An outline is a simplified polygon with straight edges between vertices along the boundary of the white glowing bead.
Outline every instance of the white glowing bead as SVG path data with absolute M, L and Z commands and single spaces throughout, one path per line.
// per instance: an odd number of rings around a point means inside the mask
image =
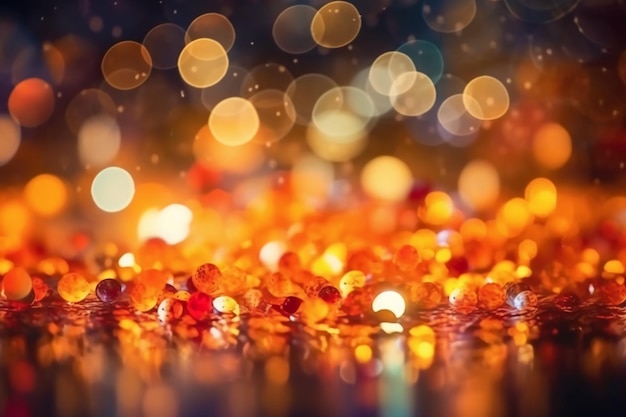
M 388 310 L 392 312 L 397 318 L 401 317 L 404 313 L 406 309 L 406 304 L 404 299 L 399 293 L 395 291 L 390 290 L 379 293 L 373 301 L 372 308 L 375 313 L 382 310 Z

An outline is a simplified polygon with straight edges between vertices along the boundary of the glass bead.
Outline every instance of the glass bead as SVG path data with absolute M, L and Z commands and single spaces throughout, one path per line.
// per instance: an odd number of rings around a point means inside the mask
M 452 308 L 459 312 L 467 314 L 475 309 L 478 301 L 476 291 L 466 286 L 460 286 L 452 291 L 449 297 L 449 301 Z
M 9 300 L 21 300 L 28 296 L 32 289 L 32 280 L 30 275 L 23 267 L 13 267 L 7 272 L 2 281 L 2 290 L 5 297 Z
M 222 295 L 215 298 L 212 303 L 213 307 L 218 313 L 227 314 L 232 314 L 239 315 L 240 310 L 238 304 L 236 300 L 229 296 Z
M 598 293 L 599 299 L 602 304 L 612 306 L 617 306 L 623 304 L 626 300 L 626 288 L 623 284 L 619 284 L 613 280 L 611 280 L 605 283 L 601 283 L 597 291 Z
M 356 270 L 352 270 L 345 273 L 342 277 L 339 282 L 339 288 L 344 298 L 351 292 L 356 289 L 365 287 L 366 282 L 366 278 L 365 274 L 361 271 Z
M 266 281 L 266 287 L 270 294 L 276 297 L 284 297 L 292 294 L 294 290 L 294 286 L 288 277 L 278 271 L 267 276 Z
M 370 248 L 357 251 L 351 254 L 348 258 L 346 266 L 348 270 L 359 270 L 366 274 L 376 274 L 381 273 L 383 269 L 383 265 L 379 258 Z
M 122 292 L 122 286 L 117 280 L 109 278 L 101 281 L 97 284 L 95 291 L 97 298 L 101 301 L 105 303 L 110 303 L 115 301 L 121 296 Z
M 130 286 L 130 291 L 129 295 L 130 297 L 131 303 L 136 310 L 142 312 L 146 312 L 151 310 L 156 307 L 158 300 L 159 292 L 153 288 L 147 286 L 141 282 L 133 282 Z
M 282 311 L 283 311 L 289 315 L 292 315 L 296 313 L 300 307 L 303 301 L 303 300 L 298 297 L 292 296 L 287 296 L 281 305 L 281 307 Z
M 164 298 L 160 303 L 157 309 L 157 317 L 161 323 L 168 323 L 180 318 L 183 312 L 183 307 L 182 302 L 173 298 Z
M 278 264 L 279 271 L 286 274 L 290 275 L 300 270 L 301 268 L 301 262 L 297 254 L 293 252 L 288 251 L 283 254 L 280 258 Z
M 319 298 L 315 298 L 308 300 L 304 300 L 298 312 L 298 313 L 302 318 L 305 322 L 316 323 L 326 318 L 329 312 L 329 307 L 326 302 Z
M 50 289 L 48 285 L 44 281 L 44 280 L 38 277 L 33 277 L 32 282 L 32 286 L 34 293 L 34 302 L 38 302 L 44 299 L 48 294 Z
M 413 270 L 417 268 L 420 258 L 417 249 L 411 245 L 405 245 L 399 248 L 394 257 L 394 263 L 400 270 L 404 272 L 408 272 Z
M 506 294 L 504 288 L 500 285 L 496 283 L 487 283 L 480 287 L 478 291 L 478 306 L 486 310 L 494 310 L 500 308 L 505 302 L 506 298 Z
M 510 282 L 505 285 L 505 290 L 507 299 L 507 303 L 516 309 L 522 311 L 536 307 L 538 301 L 537 297 L 527 284 L 520 282 L 515 283 Z
M 321 289 L 326 286 L 330 284 L 325 278 L 318 276 L 313 276 L 308 280 L 302 284 L 303 289 L 306 295 L 311 298 L 317 297 Z
M 205 263 L 196 269 L 196 270 L 192 276 L 192 281 L 194 285 L 198 290 L 207 294 L 212 295 L 218 288 L 218 281 L 221 277 L 221 272 L 219 268 L 215 265 L 210 263 Z
M 339 290 L 335 287 L 331 285 L 328 285 L 321 288 L 318 294 L 319 297 L 326 302 L 331 305 L 338 306 L 341 304 L 342 300 L 341 294 Z
M 360 316 L 367 313 L 371 311 L 371 306 L 373 301 L 373 297 L 371 292 L 361 289 L 356 289 L 349 293 L 344 300 L 342 307 L 342 311 L 343 311 L 349 316 L 354 316 L 352 317 Z
M 89 283 L 83 275 L 78 273 L 67 273 L 59 281 L 57 285 L 57 291 L 62 298 L 68 302 L 75 303 L 83 301 L 90 293 L 90 287 Z
M 440 305 L 443 297 L 442 289 L 438 285 L 431 282 L 424 282 L 420 283 L 409 283 L 408 294 L 409 301 L 414 304 L 418 309 L 430 310 L 435 308 Z
M 192 293 L 187 303 L 187 311 L 192 318 L 199 321 L 206 319 L 212 312 L 212 297 L 203 292 L 199 292 Z

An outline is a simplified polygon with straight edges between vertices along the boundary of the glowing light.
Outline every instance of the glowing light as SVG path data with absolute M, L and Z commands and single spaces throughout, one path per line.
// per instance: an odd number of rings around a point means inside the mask
M 100 171 L 95 177 L 92 183 L 91 189 L 91 193 L 93 200 L 97 207 L 106 212 L 118 212 L 126 208 L 131 202 L 134 196 L 135 190 L 134 180 L 130 174 L 122 168 L 113 166 L 114 167 L 108 167 Z
M 413 62 L 416 70 L 425 74 L 435 83 L 442 77 L 444 65 L 443 57 L 439 48 L 430 42 L 422 40 L 410 40 L 397 48 L 397 51 L 402 53 L 409 57 Z
M 374 116 L 374 105 L 369 95 L 359 88 L 346 86 L 348 87 L 338 87 L 328 91 L 321 95 L 315 104 L 312 115 L 312 121 L 318 129 L 323 130 L 326 134 L 334 136 L 353 135 L 362 132 L 368 128 L 371 121 Z
M 538 128 L 534 135 L 532 146 L 533 155 L 538 164 L 546 168 L 554 170 L 560 168 L 569 160 L 572 151 L 572 147 L 570 135 L 568 131 L 558 123 L 545 123 Z
M 425 0 L 422 6 L 422 15 L 427 25 L 434 31 L 445 33 L 452 33 L 460 31 L 469 25 L 476 15 L 476 4 L 475 0 L 453 0 L 444 2 L 440 2 L 436 0 Z
M 128 252 L 126 253 L 125 253 L 121 256 L 120 257 L 118 261 L 118 265 L 123 268 L 126 267 L 134 267 L 136 264 L 134 253 Z
M 294 78 L 290 71 L 283 65 L 271 62 L 269 62 L 255 67 L 247 74 L 242 82 L 240 90 L 240 95 L 246 99 L 260 91 L 268 89 L 272 89 L 281 91 L 285 91 L 292 82 Z
M 454 205 L 451 198 L 445 193 L 437 191 L 435 191 L 428 194 L 425 199 L 426 212 L 425 219 L 428 223 L 435 225 L 442 225 L 449 221 L 454 211 Z M 433 232 L 433 236 L 437 237 Z
M 145 36 L 143 40 L 143 44 L 151 56 L 154 68 L 161 69 L 171 69 L 176 67 L 178 57 L 185 44 L 185 30 L 181 27 L 172 23 L 163 23 L 152 28 Z
M 557 205 L 557 191 L 556 187 L 549 179 L 543 178 L 535 178 L 525 187 L 525 198 L 528 203 L 528 207 L 533 214 L 539 217 L 544 218 L 550 215 L 555 209 Z
M 406 72 L 397 77 L 394 81 L 390 89 L 389 94 L 394 109 L 399 113 L 406 116 L 419 116 L 425 113 L 431 109 L 435 103 L 436 97 L 436 89 L 431 79 L 427 75 L 414 71 L 412 72 Z
M 392 312 L 396 317 L 396 318 L 400 318 L 404 313 L 406 309 L 406 304 L 404 299 L 399 293 L 395 291 L 390 290 L 382 292 L 375 297 L 373 301 L 372 308 L 375 313 L 382 310 L 388 310 Z
M 261 249 L 259 254 L 259 258 L 262 264 L 270 271 L 274 272 L 278 270 L 278 265 L 280 258 L 287 250 L 287 248 L 284 242 L 278 241 L 270 241 L 265 244 Z
M 4 165 L 10 161 L 18 151 L 21 140 L 21 132 L 20 128 L 12 119 L 12 118 L 6 115 L 0 115 L 0 166 Z
M 190 42 L 184 47 L 179 56 L 177 64 L 180 75 L 184 82 L 193 87 L 200 88 L 205 88 L 217 84 L 225 75 L 228 69 L 229 61 L 226 51 L 222 45 L 215 40 L 206 38 L 200 38 Z
M 243 174 L 251 172 L 258 168 L 264 161 L 261 147 L 257 146 L 253 141 L 236 147 L 225 145 L 216 140 L 211 133 L 208 124 L 204 124 L 199 130 L 194 139 L 193 148 L 194 155 L 198 161 L 204 165 L 208 166 L 212 169 L 216 169 Z
M 234 43 L 236 35 L 233 25 L 224 15 L 217 13 L 207 13 L 197 17 L 192 21 L 187 30 L 185 36 L 185 41 L 189 43 L 197 39 L 206 38 L 212 39 L 220 43 L 225 51 L 229 51 L 232 47 Z
M 23 267 L 12 267 L 3 278 L 2 283 L 2 292 L 5 297 L 10 300 L 21 300 L 28 296 L 32 289 L 32 279 L 28 272 Z
M 296 160 L 292 167 L 291 178 L 291 183 L 293 192 L 305 201 L 324 202 L 328 199 L 331 191 L 334 178 L 334 170 L 332 164 L 313 155 L 306 155 Z
M 8 103 L 8 108 L 9 112 L 15 121 L 20 125 L 26 127 L 35 127 L 44 123 L 49 119 L 53 112 L 55 103 L 53 91 L 50 85 L 42 79 L 36 78 L 30 78 L 20 82 L 14 87 L 9 96 Z
M 138 87 L 148 79 L 152 69 L 152 59 L 146 47 L 139 43 L 134 41 L 122 41 L 112 46 L 105 54 L 102 60 L 101 68 L 104 77 L 108 84 L 117 89 L 122 90 L 130 90 Z
M 99 115 L 91 118 L 85 121 L 78 134 L 78 150 L 80 159 L 83 164 L 94 167 L 101 167 L 106 165 L 112 161 L 119 151 L 121 142 L 121 132 L 116 120 L 106 115 Z
M 311 25 L 314 17 L 317 11 L 313 7 L 306 5 L 295 5 L 289 7 L 282 11 L 276 19 L 273 26 L 272 33 L 276 45 L 282 50 L 288 53 L 295 54 L 301 54 L 309 51 L 314 48 L 316 44 L 311 32 Z
M 401 324 L 397 323 L 385 322 L 381 322 L 380 325 L 381 330 L 387 334 L 402 333 L 404 332 L 404 328 Z
M 58 214 L 66 205 L 68 195 L 66 187 L 63 181 L 59 178 L 50 174 L 40 174 L 29 181 L 26 185 L 24 192 L 24 196 L 31 210 L 40 215 L 48 217 Z
M 488 208 L 494 204 L 499 196 L 500 186 L 500 182 L 498 172 L 493 165 L 488 162 L 480 160 L 474 160 L 464 167 L 458 179 L 458 189 L 461 197 L 473 210 L 482 210 Z
M 504 84 L 494 77 L 488 76 L 479 76 L 470 81 L 466 86 L 463 93 L 463 102 L 468 112 L 474 117 L 481 120 L 493 120 L 498 118 L 505 114 L 508 110 L 510 101 L 508 92 Z
M 323 94 L 338 86 L 331 78 L 321 74 L 314 73 L 310 73 L 301 76 L 292 81 L 287 88 L 286 93 L 291 99 L 296 111 L 297 117 L 296 122 L 303 125 L 308 124 L 311 120 L 314 107 L 318 100 Z
M 407 72 L 415 72 L 415 66 L 413 62 L 408 56 L 403 53 L 395 51 L 388 51 L 377 57 L 370 67 L 368 76 L 368 80 L 376 92 L 389 97 L 392 86 L 398 77 Z M 396 94 L 404 92 L 400 90 L 396 90 Z M 409 89 L 410 85 L 404 87 Z
M 369 161 L 364 167 L 361 174 L 361 184 L 365 192 L 371 197 L 395 202 L 403 200 L 407 195 L 413 183 L 413 177 L 410 169 L 404 162 L 397 158 L 390 156 L 380 156 Z
M 355 358 L 359 363 L 363 363 L 363 364 L 367 363 L 372 359 L 373 355 L 372 349 L 367 345 L 359 345 L 355 347 L 354 352 Z
M 146 211 L 142 216 L 139 222 L 138 229 L 138 238 L 143 241 L 152 238 L 158 238 L 170 245 L 174 245 L 183 241 L 188 237 L 190 230 L 190 225 L 193 219 L 193 214 L 188 207 L 180 204 L 171 204 L 160 210 L 152 209 Z
M 111 97 L 106 93 L 101 90 L 95 89 L 87 89 L 82 91 L 73 98 L 68 105 L 65 112 L 65 117 L 67 125 L 73 133 L 78 134 L 85 122 L 93 117 L 105 117 L 115 118 L 117 114 L 117 108 Z
M 533 218 L 532 214 L 529 209 L 527 202 L 523 199 L 519 198 L 515 198 L 506 202 L 504 206 L 499 211 L 497 217 L 498 222 L 504 229 L 503 231 L 510 237 L 516 236 L 518 234 L 528 225 L 532 222 Z
M 272 89 L 268 89 L 259 92 L 249 99 L 250 103 L 254 106 L 258 115 L 261 125 L 261 138 L 262 142 L 267 143 L 275 142 L 287 135 L 295 123 L 296 117 L 295 109 L 290 97 L 281 91 Z
M 473 114 L 481 114 L 482 108 L 471 97 L 460 94 L 455 94 L 444 100 L 440 106 L 437 114 L 437 118 L 441 126 L 448 132 L 454 135 L 461 136 L 468 136 L 476 133 L 480 130 L 482 116 L 478 117 L 473 116 Z
M 357 36 L 361 28 L 361 19 L 360 14 L 354 5 L 345 1 L 332 1 L 321 7 L 314 16 L 310 26 L 312 36 L 316 43 L 327 48 L 337 48 L 345 46 L 352 42 Z
M 245 144 L 253 139 L 260 127 L 260 121 L 259 116 L 253 104 L 248 100 L 238 97 L 232 97 L 224 100 L 217 104 L 209 116 L 208 123 L 209 128 L 216 140 L 225 145 L 232 146 L 237 146 Z

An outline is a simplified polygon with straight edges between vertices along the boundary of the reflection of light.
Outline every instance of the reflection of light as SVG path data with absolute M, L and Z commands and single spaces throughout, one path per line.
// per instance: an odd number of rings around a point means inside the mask
M 121 267 L 133 267 L 135 264 L 135 258 L 133 254 L 134 253 L 127 252 L 129 253 L 124 253 L 119 259 L 117 264 Z
M 179 55 L 177 66 L 182 79 L 190 86 L 198 88 L 202 88 L 209 87 L 218 83 L 225 75 L 228 69 L 229 61 L 227 54 L 223 46 L 215 40 L 206 38 L 201 38 L 192 41 L 186 45 Z
M 47 121 L 53 113 L 55 101 L 53 91 L 50 85 L 42 79 L 36 78 L 29 78 L 18 83 L 13 89 L 9 96 L 7 105 L 10 113 L 15 121 L 20 125 L 26 127 L 35 127 L 40 125 Z
M 63 181 L 59 178 L 50 174 L 40 174 L 29 181 L 25 187 L 24 194 L 26 200 L 31 209 L 38 214 L 45 216 L 52 216 L 60 212 L 66 204 L 67 200 L 67 190 Z
M 145 212 L 140 219 L 138 227 L 139 240 L 146 240 L 150 238 L 159 238 L 171 245 L 179 243 L 185 240 L 189 234 L 190 230 L 190 224 L 193 218 L 191 210 L 186 206 L 179 204 L 171 204 L 161 210 L 152 209 Z
M 234 43 L 236 35 L 233 25 L 224 15 L 217 13 L 206 13 L 195 18 L 188 27 L 185 36 L 185 42 L 187 43 L 200 38 L 208 38 L 219 42 L 225 51 L 229 51 Z
M 385 322 L 381 322 L 380 325 L 381 330 L 387 334 L 402 333 L 404 332 L 404 329 L 402 325 L 398 323 Z
M 500 190 L 500 182 L 498 173 L 495 167 L 487 161 L 478 160 L 474 160 L 464 167 L 458 179 L 458 189 L 461 197 L 473 210 L 480 210 L 488 208 L 497 200 Z
M 282 11 L 276 19 L 273 26 L 272 33 L 276 45 L 282 50 L 291 54 L 299 54 L 307 52 L 316 46 L 310 30 L 311 23 L 316 13 L 315 7 L 300 4 L 291 6 Z
M 79 156 L 83 164 L 95 167 L 100 167 L 109 163 L 117 154 L 120 148 L 121 138 L 121 134 L 120 129 L 115 119 L 107 115 L 100 115 L 89 118 L 82 126 L 78 134 L 78 146 Z
M 237 146 L 242 145 L 252 140 L 259 130 L 260 124 L 259 116 L 255 107 L 250 101 L 239 97 L 231 97 L 222 101 L 215 106 L 210 115 L 208 122 L 209 128 L 216 140 L 225 145 L 232 146 Z
M 470 81 L 464 89 L 463 97 L 463 101 L 468 112 L 474 117 L 481 120 L 493 120 L 498 118 L 505 114 L 509 107 L 510 100 L 507 89 L 498 79 L 488 76 L 480 76 Z
M 284 254 L 287 249 L 286 245 L 282 242 L 278 241 L 270 241 L 264 245 L 261 249 L 259 254 L 259 258 L 262 263 L 268 270 L 273 271 L 278 270 L 278 264 L 280 257 Z
M 19 126 L 8 116 L 4 115 L 0 115 L 0 137 L 2 138 L 0 141 L 0 167 L 11 160 L 16 153 L 19 147 L 21 139 L 21 132 Z
M 361 18 L 359 12 L 354 5 L 345 1 L 333 1 L 322 6 L 314 16 L 310 26 L 313 39 L 321 46 L 328 48 L 338 48 L 347 45 L 355 39 L 359 32 L 361 27 Z
M 571 138 L 569 132 L 559 124 L 555 123 L 546 123 L 538 128 L 534 135 L 532 146 L 533 155 L 538 164 L 549 169 L 557 169 L 563 166 L 569 160 L 572 150 Z
M 364 166 L 361 176 L 361 183 L 364 191 L 371 197 L 395 202 L 403 200 L 407 195 L 411 187 L 413 181 L 413 177 L 409 168 L 404 162 L 397 158 L 390 156 L 380 156 L 371 160 Z
M 102 60 L 101 67 L 103 75 L 108 84 L 117 89 L 122 90 L 128 90 L 136 88 L 145 82 L 151 73 L 152 67 L 152 59 L 147 49 L 140 43 L 133 41 L 122 41 L 112 46 L 105 54 Z
M 91 188 L 91 193 L 94 203 L 102 210 L 106 212 L 119 212 L 128 206 L 134 197 L 135 187 L 132 176 L 125 170 L 119 167 L 109 167 L 100 171 L 93 180 Z
M 373 301 L 372 308 L 375 313 L 382 310 L 388 310 L 392 312 L 397 318 L 401 317 L 405 313 L 406 306 L 404 298 L 396 291 L 389 290 L 379 293 Z

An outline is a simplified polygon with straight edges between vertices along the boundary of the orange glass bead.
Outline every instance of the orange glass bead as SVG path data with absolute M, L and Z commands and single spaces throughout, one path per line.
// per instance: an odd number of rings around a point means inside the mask
M 476 292 L 472 289 L 468 287 L 464 286 L 460 286 L 452 291 L 449 297 L 450 306 L 457 311 L 465 314 L 475 310 L 477 303 L 477 296 Z
M 373 298 L 371 292 L 366 290 L 360 289 L 355 289 L 347 295 L 344 301 L 341 309 L 349 316 L 360 316 L 364 314 L 369 313 L 371 309 Z
M 342 300 L 341 294 L 338 289 L 331 285 L 326 285 L 319 290 L 318 296 L 323 300 L 329 304 L 334 306 L 338 306 L 341 304 Z
M 296 272 L 301 269 L 301 262 L 297 254 L 293 252 L 288 251 L 283 254 L 280 258 L 278 264 L 279 271 L 288 275 Z
M 266 281 L 266 287 L 270 294 L 276 297 L 284 297 L 293 294 L 294 290 L 294 285 L 287 276 L 279 272 L 275 272 L 267 276 Z
M 192 276 L 192 281 L 194 285 L 198 290 L 210 295 L 214 293 L 218 288 L 218 282 L 222 275 L 220 269 L 216 265 L 209 263 L 205 263 L 196 269 L 196 270 Z
M 132 283 L 129 296 L 130 296 L 131 303 L 135 309 L 141 312 L 146 312 L 151 310 L 156 307 L 159 300 L 159 291 L 147 286 L 141 282 Z
M 45 298 L 48 294 L 49 288 L 47 284 L 39 277 L 34 277 L 32 280 L 32 286 L 34 293 L 34 302 L 38 302 Z
M 410 302 L 416 305 L 417 308 L 427 310 L 433 309 L 440 305 L 443 297 L 443 293 L 441 287 L 431 282 L 425 282 L 421 283 L 410 283 L 408 289 L 408 297 Z
M 298 313 L 304 321 L 312 323 L 316 323 L 326 318 L 329 312 L 329 306 L 326 302 L 319 298 L 312 298 L 314 299 L 304 300 L 299 309 Z
M 75 303 L 83 301 L 90 293 L 90 286 L 88 281 L 82 274 L 76 273 L 67 273 L 59 281 L 57 285 L 57 291 L 62 298 L 68 302 Z
M 321 289 L 326 286 L 330 284 L 329 281 L 322 277 L 313 275 L 307 281 L 302 284 L 302 288 L 307 296 L 312 298 L 317 297 Z
M 619 284 L 613 280 L 611 280 L 605 283 L 601 283 L 599 288 L 597 292 L 599 297 L 600 302 L 605 305 L 613 306 L 617 306 L 623 304 L 626 300 L 626 288 L 623 284 Z
M 506 298 L 506 294 L 504 288 L 500 285 L 496 283 L 487 283 L 480 287 L 478 291 L 478 307 L 488 310 L 493 310 L 498 308 L 502 306 L 505 302 Z
M 394 257 L 394 263 L 400 270 L 404 272 L 408 272 L 414 270 L 418 265 L 420 258 L 417 249 L 411 245 L 405 245 L 399 248 Z
M 363 249 L 353 253 L 348 257 L 346 270 L 359 270 L 366 274 L 376 274 L 382 272 L 383 268 L 383 265 L 379 257 L 370 249 Z
M 2 281 L 2 289 L 5 297 L 9 300 L 20 300 L 28 296 L 32 289 L 32 280 L 30 275 L 23 267 L 13 267 L 7 272 Z

